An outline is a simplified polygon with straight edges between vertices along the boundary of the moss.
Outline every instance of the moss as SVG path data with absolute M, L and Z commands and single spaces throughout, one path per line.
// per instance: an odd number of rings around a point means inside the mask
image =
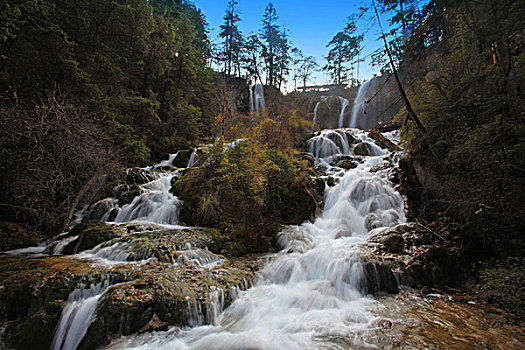
M 351 160 L 344 160 L 336 165 L 342 168 L 347 170 L 356 168 L 358 165 L 357 163 Z
M 102 243 L 110 240 L 123 234 L 121 230 L 117 228 L 98 221 L 86 221 L 76 226 L 70 231 L 70 236 L 78 235 L 78 238 L 66 245 L 63 251 L 64 254 L 72 254 L 93 248 Z
M 0 223 L 0 251 L 9 250 L 31 246 L 35 246 L 48 238 L 44 233 L 27 228 L 26 226 L 22 224 L 2 221 Z
M 129 204 L 137 197 L 141 195 L 141 190 L 137 186 L 133 186 L 130 190 L 121 196 L 119 197 L 118 202 L 119 206 L 122 207 L 127 204 Z
M 187 149 L 179 151 L 177 155 L 173 161 L 173 166 L 180 168 L 186 168 L 189 161 L 192 153 L 193 153 L 193 149 Z
M 489 301 L 497 304 L 507 310 L 512 312 L 525 319 L 525 272 L 523 268 L 525 265 L 525 258 L 521 257 L 507 257 L 509 258 L 480 263 L 478 269 L 480 278 L 477 287 L 478 295 Z
M 63 302 L 61 301 L 54 301 L 41 308 L 38 312 L 28 317 L 17 321 L 9 325 L 6 330 L 7 337 L 9 341 L 16 349 L 25 350 L 46 350 L 50 348 L 54 330 L 56 327 L 60 318 Z

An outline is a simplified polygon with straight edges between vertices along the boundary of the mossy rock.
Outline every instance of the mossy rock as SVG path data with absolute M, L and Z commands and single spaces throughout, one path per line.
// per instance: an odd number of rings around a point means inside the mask
M 6 330 L 6 337 L 11 345 L 20 350 L 46 350 L 50 348 L 54 330 L 58 324 L 61 314 L 64 302 L 57 300 L 44 306 L 37 312 L 30 316 L 14 322 L 9 325 Z
M 132 186 L 129 191 L 125 193 L 121 196 L 118 199 L 118 203 L 120 207 L 124 207 L 123 206 L 131 203 L 134 199 L 142 194 L 141 189 L 137 186 Z
M 191 155 L 192 154 L 194 150 L 192 149 L 187 149 L 179 151 L 177 155 L 173 161 L 173 166 L 175 167 L 182 168 L 186 168 L 190 159 Z
M 370 156 L 372 152 L 371 151 L 370 146 L 365 142 L 361 142 L 355 146 L 353 152 L 355 155 L 366 156 Z
M 67 300 L 69 293 L 82 283 L 86 285 L 97 283 L 109 278 L 116 283 L 132 277 L 135 273 L 132 267 L 128 265 L 117 268 L 112 268 L 95 265 L 88 261 L 79 260 L 63 256 L 55 256 L 39 258 L 0 258 L 0 315 L 6 319 L 11 320 L 30 315 L 38 311 L 43 306 L 56 300 Z
M 390 151 L 398 151 L 400 150 L 399 146 L 398 146 L 388 139 L 382 134 L 376 130 L 371 130 L 368 132 L 368 136 L 373 139 L 376 144 L 380 147 L 384 149 L 388 149 Z
M 179 280 L 169 279 L 161 274 L 154 275 L 151 271 L 147 277 L 113 286 L 104 295 L 100 301 L 95 312 L 96 316 L 78 349 L 92 349 L 107 343 L 107 339 L 135 333 L 144 328 L 152 319 L 155 315 L 164 323 L 180 326 L 188 326 L 190 319 L 188 303 L 196 300 L 196 294 L 187 284 Z
M 108 225 L 99 221 L 86 221 L 76 226 L 70 231 L 70 236 L 78 235 L 78 238 L 66 245 L 63 251 L 63 254 L 75 254 L 79 252 L 91 249 L 102 243 L 123 235 L 122 230 L 116 227 Z
M 357 167 L 358 165 L 358 163 L 347 159 L 348 160 L 344 160 L 338 163 L 337 166 L 346 170 L 353 169 Z
M 35 246 L 44 241 L 48 238 L 44 233 L 34 230 L 28 228 L 22 224 L 2 221 L 0 224 L 0 251 L 10 250 L 20 248 L 31 246 Z
M 126 183 L 135 185 L 139 185 L 147 183 L 152 181 L 158 178 L 158 174 L 154 171 L 148 169 L 142 168 L 131 168 L 126 170 Z

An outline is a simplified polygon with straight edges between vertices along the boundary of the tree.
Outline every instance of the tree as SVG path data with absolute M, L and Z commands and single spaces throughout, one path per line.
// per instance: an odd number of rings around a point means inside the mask
M 355 17 L 349 17 L 343 31 L 337 33 L 327 45 L 330 49 L 326 58 L 328 63 L 322 68 L 329 73 L 332 79 L 335 84 L 343 84 L 348 78 L 347 72 L 352 68 L 347 65 L 358 55 L 361 50 L 361 46 L 364 36 L 363 34 L 355 35 L 357 28 L 356 24 L 357 18 Z
M 301 79 L 303 83 L 303 87 L 306 87 L 306 82 L 311 78 L 312 74 L 318 70 L 319 66 L 314 56 L 309 56 L 302 58 L 299 63 L 300 64 L 300 68 L 298 72 L 298 75 L 300 79 Z
M 221 32 L 220 30 L 219 36 L 224 40 L 223 44 L 222 55 L 225 62 L 225 73 L 230 76 L 233 64 L 239 62 L 243 43 L 243 37 L 239 29 L 237 24 L 240 20 L 238 9 L 237 11 L 238 0 L 230 0 L 224 17 L 224 24 L 220 26 Z
M 288 52 L 290 48 L 289 47 L 288 40 L 286 32 L 277 25 L 278 16 L 275 8 L 271 2 L 266 7 L 262 22 L 262 28 L 260 34 L 262 49 L 262 56 L 264 60 L 266 68 L 266 81 L 267 85 L 275 86 L 280 88 L 280 86 L 288 70 L 288 66 L 290 59 Z

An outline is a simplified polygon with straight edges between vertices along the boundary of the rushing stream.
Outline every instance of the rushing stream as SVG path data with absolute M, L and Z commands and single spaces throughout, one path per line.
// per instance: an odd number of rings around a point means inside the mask
M 240 294 L 233 304 L 217 317 L 216 324 L 150 335 L 124 338 L 111 345 L 111 349 L 303 349 L 330 348 L 331 339 L 342 338 L 358 346 L 366 346 L 361 335 L 373 326 L 377 318 L 371 311 L 377 303 L 375 299 L 366 295 L 365 278 L 362 262 L 355 247 L 364 241 L 370 228 L 369 222 L 373 221 L 380 224 L 372 226 L 392 226 L 405 221 L 402 197 L 389 185 L 384 172 L 369 172 L 372 167 L 383 163 L 387 152 L 374 145 L 364 132 L 357 130 L 326 130 L 310 142 L 311 153 L 316 156 L 318 164 L 328 167 L 327 175 L 338 178 L 338 184 L 325 190 L 325 207 L 323 213 L 313 223 L 307 222 L 299 226 L 291 226 L 279 233 L 279 242 L 282 249 L 263 269 L 254 287 Z M 329 165 L 331 158 L 343 155 L 353 156 L 352 146 L 348 141 L 346 132 L 361 143 L 366 142 L 375 155 L 367 157 L 356 157 L 361 163 L 355 168 L 347 171 Z

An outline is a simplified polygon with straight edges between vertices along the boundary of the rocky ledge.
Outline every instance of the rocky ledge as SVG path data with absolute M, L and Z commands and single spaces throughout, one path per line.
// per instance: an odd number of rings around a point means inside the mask
M 3 338 L 7 346 L 18 349 L 49 349 L 62 313 L 74 293 L 80 294 L 96 285 L 102 294 L 93 315 L 93 320 L 78 349 L 91 349 L 106 344 L 116 337 L 129 334 L 162 330 L 176 326 L 180 327 L 214 323 L 218 314 L 233 301 L 238 293 L 250 286 L 264 259 L 259 256 L 250 256 L 228 260 L 218 253 L 223 249 L 218 230 L 203 228 L 182 228 L 169 230 L 153 226 L 129 225 L 112 226 L 97 222 L 89 222 L 79 226 L 74 232 L 78 236 L 65 247 L 82 253 L 73 255 L 25 258 L 21 257 L 0 257 L 0 317 L 6 328 Z
M 458 274 L 457 268 L 459 261 L 459 250 L 446 237 L 446 232 L 438 232 L 437 228 L 431 227 L 418 223 L 399 225 L 393 228 L 382 228 L 371 231 L 366 243 L 360 246 L 360 253 L 363 258 L 367 262 L 365 266 L 368 288 L 371 292 L 380 291 L 395 292 L 398 284 L 415 288 L 438 287 L 450 280 L 454 274 Z

